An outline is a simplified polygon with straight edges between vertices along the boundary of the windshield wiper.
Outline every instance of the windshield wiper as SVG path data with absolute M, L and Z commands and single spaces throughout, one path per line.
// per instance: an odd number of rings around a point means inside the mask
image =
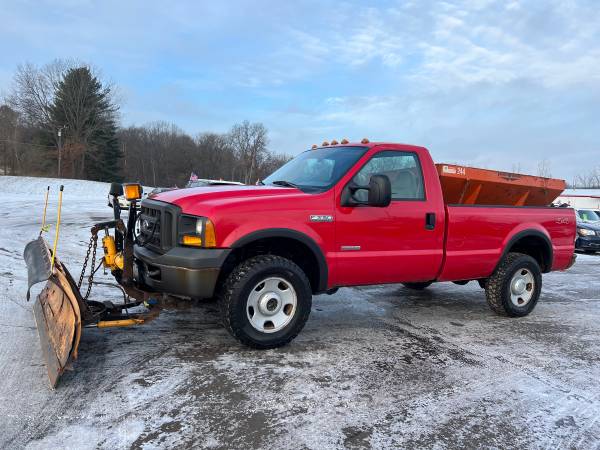
M 273 185 L 288 187 L 299 189 L 302 189 L 298 185 L 288 181 L 284 180 L 277 180 L 272 182 Z

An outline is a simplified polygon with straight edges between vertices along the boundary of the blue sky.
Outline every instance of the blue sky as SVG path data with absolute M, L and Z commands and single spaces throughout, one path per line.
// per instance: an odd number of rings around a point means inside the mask
M 159 120 L 173 122 L 192 135 L 203 131 L 226 131 L 234 123 L 245 119 L 264 122 L 270 132 L 270 149 L 295 154 L 315 143 L 336 138 L 387 140 L 426 145 L 436 160 L 535 173 L 540 161 L 547 159 L 552 175 L 567 178 L 600 165 L 600 4 L 596 1 L 387 1 L 375 2 L 291 1 L 153 2 L 101 1 L 13 2 L 3 0 L 0 9 L 0 92 L 8 93 L 15 67 L 24 61 L 42 65 L 56 58 L 75 58 L 92 64 L 120 88 L 122 125 L 141 124 Z

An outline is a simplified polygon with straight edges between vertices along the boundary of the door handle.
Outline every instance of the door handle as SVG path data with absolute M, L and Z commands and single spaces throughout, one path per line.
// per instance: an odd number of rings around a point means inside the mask
M 428 230 L 433 230 L 435 227 L 436 221 L 436 217 L 435 213 L 426 213 L 425 220 L 425 228 Z

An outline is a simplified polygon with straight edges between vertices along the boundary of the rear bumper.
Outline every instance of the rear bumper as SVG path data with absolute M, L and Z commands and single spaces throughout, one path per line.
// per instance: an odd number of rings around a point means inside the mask
M 600 251 L 600 237 L 591 236 L 589 237 L 585 237 L 579 236 L 575 243 L 575 248 L 579 250 L 593 250 Z
M 216 284 L 221 268 L 231 249 L 210 249 L 175 247 L 163 254 L 157 253 L 144 247 L 136 245 L 134 249 L 135 262 L 134 267 L 134 277 L 138 283 L 155 291 L 184 296 L 202 298 L 209 298 L 213 296 Z

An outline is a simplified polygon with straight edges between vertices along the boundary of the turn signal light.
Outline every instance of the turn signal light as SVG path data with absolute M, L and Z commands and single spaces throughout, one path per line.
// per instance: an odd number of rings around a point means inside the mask
M 128 183 L 123 185 L 123 189 L 125 198 L 130 201 L 133 200 L 137 200 L 141 199 L 142 195 L 142 186 L 137 183 Z
M 201 237 L 197 236 L 189 235 L 184 235 L 182 239 L 182 241 L 183 245 L 192 246 L 198 246 L 198 247 L 202 246 L 202 241 Z
M 216 236 L 214 224 L 208 219 L 207 218 L 205 223 L 204 238 L 204 246 L 207 247 L 216 247 Z

